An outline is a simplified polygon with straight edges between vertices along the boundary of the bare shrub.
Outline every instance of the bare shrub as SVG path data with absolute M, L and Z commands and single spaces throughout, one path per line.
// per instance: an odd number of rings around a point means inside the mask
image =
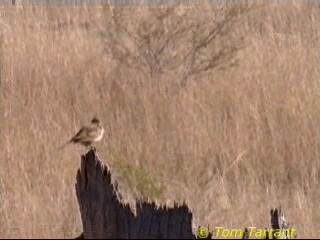
M 218 68 L 224 68 L 232 66 L 238 50 L 244 47 L 244 37 L 243 32 L 237 32 L 236 29 L 241 23 L 241 14 L 247 11 L 249 11 L 250 7 L 234 4 L 221 9 L 211 5 L 201 5 L 190 8 L 173 6 L 165 6 L 161 8 L 152 6 L 142 6 L 135 9 L 127 6 L 115 8 L 105 30 L 100 32 L 105 42 L 105 46 L 106 52 L 124 68 L 139 70 L 145 78 L 156 80 L 170 73 L 174 73 L 175 77 L 172 81 L 177 83 L 181 86 L 186 86 L 187 80 L 196 75 L 207 74 Z M 138 15 L 134 22 L 125 15 L 134 13 Z M 206 17 L 198 18 L 199 14 L 204 14 Z M 141 16 L 139 12 L 145 12 Z

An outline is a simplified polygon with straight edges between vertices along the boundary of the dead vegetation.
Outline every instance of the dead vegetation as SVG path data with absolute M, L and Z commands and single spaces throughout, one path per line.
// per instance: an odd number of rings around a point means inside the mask
M 216 227 L 215 231 L 207 227 L 199 226 L 198 229 L 194 229 L 193 215 L 189 208 L 187 203 L 179 203 L 175 201 L 172 207 L 162 203 L 157 203 L 144 198 L 134 199 L 134 206 L 131 206 L 123 201 L 122 194 L 117 182 L 111 183 L 112 176 L 110 167 L 106 164 L 103 164 L 99 158 L 95 148 L 93 148 L 84 155 L 81 156 L 81 166 L 78 170 L 76 178 L 77 180 L 75 187 L 82 221 L 83 233 L 75 239 L 90 239 L 94 238 L 103 239 L 149 239 L 191 239 L 202 238 L 200 239 L 222 238 L 263 239 L 291 239 L 296 237 L 295 229 L 289 226 L 288 222 L 281 208 L 277 209 L 271 209 L 270 213 L 271 221 L 271 228 L 259 229 L 255 227 L 245 228 L 243 232 L 241 229 L 225 229 L 221 231 L 222 227 Z
M 106 6 L 74 7 L 5 7 L 0 9 L 0 30 L 2 34 L 0 100 L 1 117 L 0 126 L 1 137 L 0 166 L 0 238 L 74 237 L 81 232 L 79 211 L 73 189 L 75 172 L 80 163 L 69 159 L 76 159 L 81 149 L 71 147 L 62 152 L 55 151 L 76 129 L 96 114 L 102 119 L 106 132 L 105 138 L 97 146 L 102 159 L 108 159 L 123 192 L 131 192 L 123 196 L 129 202 L 137 195 L 147 196 L 158 201 L 186 200 L 194 215 L 196 224 L 218 226 L 244 228 L 249 224 L 256 227 L 266 226 L 268 217 L 263 214 L 274 206 L 284 206 L 299 237 L 319 237 L 317 232 L 320 213 L 318 209 L 319 187 L 320 118 L 319 51 L 319 7 L 315 4 L 263 4 L 230 10 L 230 22 L 228 17 L 229 9 L 234 9 L 232 5 L 212 6 L 205 3 L 193 7 L 173 6 L 156 11 L 154 6 L 139 5 L 119 8 Z

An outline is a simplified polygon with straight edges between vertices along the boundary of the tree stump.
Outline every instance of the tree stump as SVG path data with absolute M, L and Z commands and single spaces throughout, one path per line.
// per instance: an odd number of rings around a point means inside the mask
M 270 237 L 271 237 L 274 239 L 292 239 L 296 237 L 295 230 L 294 228 L 290 228 L 285 216 L 285 215 L 281 209 L 281 207 L 278 209 L 272 209 L 270 210 L 271 222 L 271 226 L 274 231 Z M 276 236 L 279 235 L 280 235 L 280 237 Z
M 80 209 L 83 226 L 83 234 L 78 238 L 109 238 L 118 239 L 124 238 L 128 239 L 137 238 L 155 238 L 160 239 L 169 238 L 182 238 L 195 239 L 195 235 L 192 232 L 192 214 L 188 207 L 184 203 L 180 205 L 175 202 L 174 207 L 158 206 L 153 202 L 146 202 L 140 200 L 136 202 L 136 215 L 133 214 L 128 204 L 123 204 L 120 199 L 118 190 L 116 184 L 111 184 L 111 174 L 108 166 L 103 165 L 93 148 L 86 155 L 81 156 L 81 167 L 77 173 L 77 182 L 75 186 Z

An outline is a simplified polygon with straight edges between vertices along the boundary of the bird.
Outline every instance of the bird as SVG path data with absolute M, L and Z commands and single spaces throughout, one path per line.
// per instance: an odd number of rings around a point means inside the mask
M 104 129 L 101 124 L 99 119 L 95 117 L 91 120 L 91 124 L 81 127 L 79 131 L 68 141 L 63 145 L 59 148 L 62 148 L 71 143 L 78 144 L 80 144 L 86 147 L 92 147 L 93 144 L 101 140 L 103 136 L 104 132 Z

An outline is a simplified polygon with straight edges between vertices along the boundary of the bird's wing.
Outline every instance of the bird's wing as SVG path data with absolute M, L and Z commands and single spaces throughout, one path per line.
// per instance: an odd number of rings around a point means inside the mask
M 81 128 L 77 134 L 70 140 L 71 142 L 84 141 L 91 140 L 93 138 L 97 137 L 98 134 L 99 136 L 99 129 L 95 126 L 89 125 L 91 126 L 86 126 Z
M 75 142 L 81 139 L 86 136 L 86 128 L 84 127 L 82 127 L 77 133 L 70 141 L 71 142 Z

